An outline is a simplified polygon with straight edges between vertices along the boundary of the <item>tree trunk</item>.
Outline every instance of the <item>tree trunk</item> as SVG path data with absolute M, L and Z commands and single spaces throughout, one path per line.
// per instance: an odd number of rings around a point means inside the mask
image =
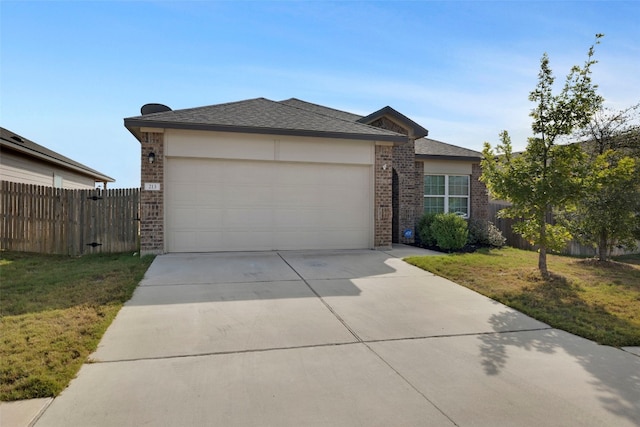
M 608 238 L 606 231 L 602 231 L 599 236 L 598 257 L 599 261 L 606 261 L 608 257 Z
M 547 261 L 546 254 L 547 250 L 546 245 L 546 219 L 543 219 L 540 229 L 540 245 L 539 252 L 538 267 L 541 274 L 544 279 L 549 279 L 549 274 L 547 266 Z
M 539 252 L 538 267 L 542 277 L 546 279 L 550 278 L 547 266 L 546 247 L 544 246 L 540 246 Z

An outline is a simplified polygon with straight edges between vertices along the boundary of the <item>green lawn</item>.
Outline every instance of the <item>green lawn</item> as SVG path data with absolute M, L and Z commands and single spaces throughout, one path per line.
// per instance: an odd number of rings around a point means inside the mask
M 446 278 L 505 304 L 552 326 L 607 345 L 616 346 L 640 346 L 640 255 L 622 257 L 614 262 L 601 263 L 594 260 L 552 255 L 548 256 L 548 265 L 553 277 L 545 282 L 537 271 L 537 253 L 509 248 L 499 249 L 483 249 L 474 253 L 406 258 L 407 262 Z
M 88 355 L 95 350 L 101 337 L 121 307 L 130 297 L 152 261 L 153 257 L 137 257 L 131 253 L 96 255 L 77 257 L 7 252 L 0 252 L 0 325 L 2 332 L 0 352 L 0 400 L 4 401 L 30 398 L 55 396 L 64 389 L 86 360 Z

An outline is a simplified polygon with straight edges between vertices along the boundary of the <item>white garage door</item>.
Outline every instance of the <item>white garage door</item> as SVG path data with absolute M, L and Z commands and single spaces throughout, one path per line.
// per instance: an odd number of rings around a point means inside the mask
M 167 248 L 169 252 L 228 251 L 306 249 L 344 249 L 367 248 L 372 247 L 371 167 L 367 165 L 320 164 L 265 161 L 226 160 L 169 158 L 166 164 L 166 228 Z

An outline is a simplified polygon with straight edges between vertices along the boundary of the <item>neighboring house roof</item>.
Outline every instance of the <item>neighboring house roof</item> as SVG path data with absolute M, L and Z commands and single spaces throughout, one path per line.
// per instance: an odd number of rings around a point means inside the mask
M 472 150 L 464 148 L 427 138 L 422 138 L 415 141 L 415 150 L 417 158 L 430 159 L 455 160 L 478 160 L 482 158 L 482 153 Z
M 115 182 L 114 179 L 82 164 L 59 154 L 4 128 L 0 127 L 0 145 L 3 150 L 6 149 L 21 153 L 36 159 L 88 176 L 99 182 Z
M 357 122 L 353 118 L 335 110 L 330 114 L 326 114 L 327 109 L 323 107 L 314 109 L 311 105 L 297 100 L 278 102 L 262 98 L 188 109 L 154 113 L 124 119 L 125 125 L 139 140 L 140 127 L 203 130 L 284 135 L 307 136 L 388 141 L 401 143 L 407 141 L 407 136 L 399 133 Z

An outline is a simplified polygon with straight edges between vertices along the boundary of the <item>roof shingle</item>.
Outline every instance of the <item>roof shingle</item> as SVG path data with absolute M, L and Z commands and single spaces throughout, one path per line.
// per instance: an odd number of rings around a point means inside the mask
M 349 116 L 334 114 L 327 115 L 307 108 L 302 108 L 301 104 L 290 100 L 290 104 L 273 101 L 263 98 L 258 98 L 243 101 L 186 109 L 155 113 L 125 119 L 126 128 L 161 126 L 171 128 L 181 128 L 274 134 L 315 135 L 320 136 L 324 134 L 335 136 L 354 137 L 395 141 L 407 140 L 405 135 L 352 121 Z
M 135 136 L 141 127 L 160 127 L 184 129 L 276 134 L 287 135 L 336 137 L 401 142 L 407 141 L 407 136 L 399 133 L 362 123 L 363 116 L 307 102 L 296 98 L 292 98 L 277 102 L 263 98 L 256 98 L 247 100 L 201 107 L 154 113 L 125 119 L 125 125 Z M 415 150 L 417 158 L 428 158 L 470 160 L 478 160 L 483 156 L 479 152 L 427 138 L 416 139 Z M 397 115 L 401 114 L 386 106 L 372 115 L 384 114 L 388 110 Z M 425 134 L 427 130 L 403 116 L 404 121 L 408 121 Z
M 439 141 L 427 138 L 421 138 L 415 141 L 415 152 L 418 158 L 433 158 L 450 159 L 473 160 L 478 160 L 482 158 L 482 153 L 472 150 L 449 144 Z

